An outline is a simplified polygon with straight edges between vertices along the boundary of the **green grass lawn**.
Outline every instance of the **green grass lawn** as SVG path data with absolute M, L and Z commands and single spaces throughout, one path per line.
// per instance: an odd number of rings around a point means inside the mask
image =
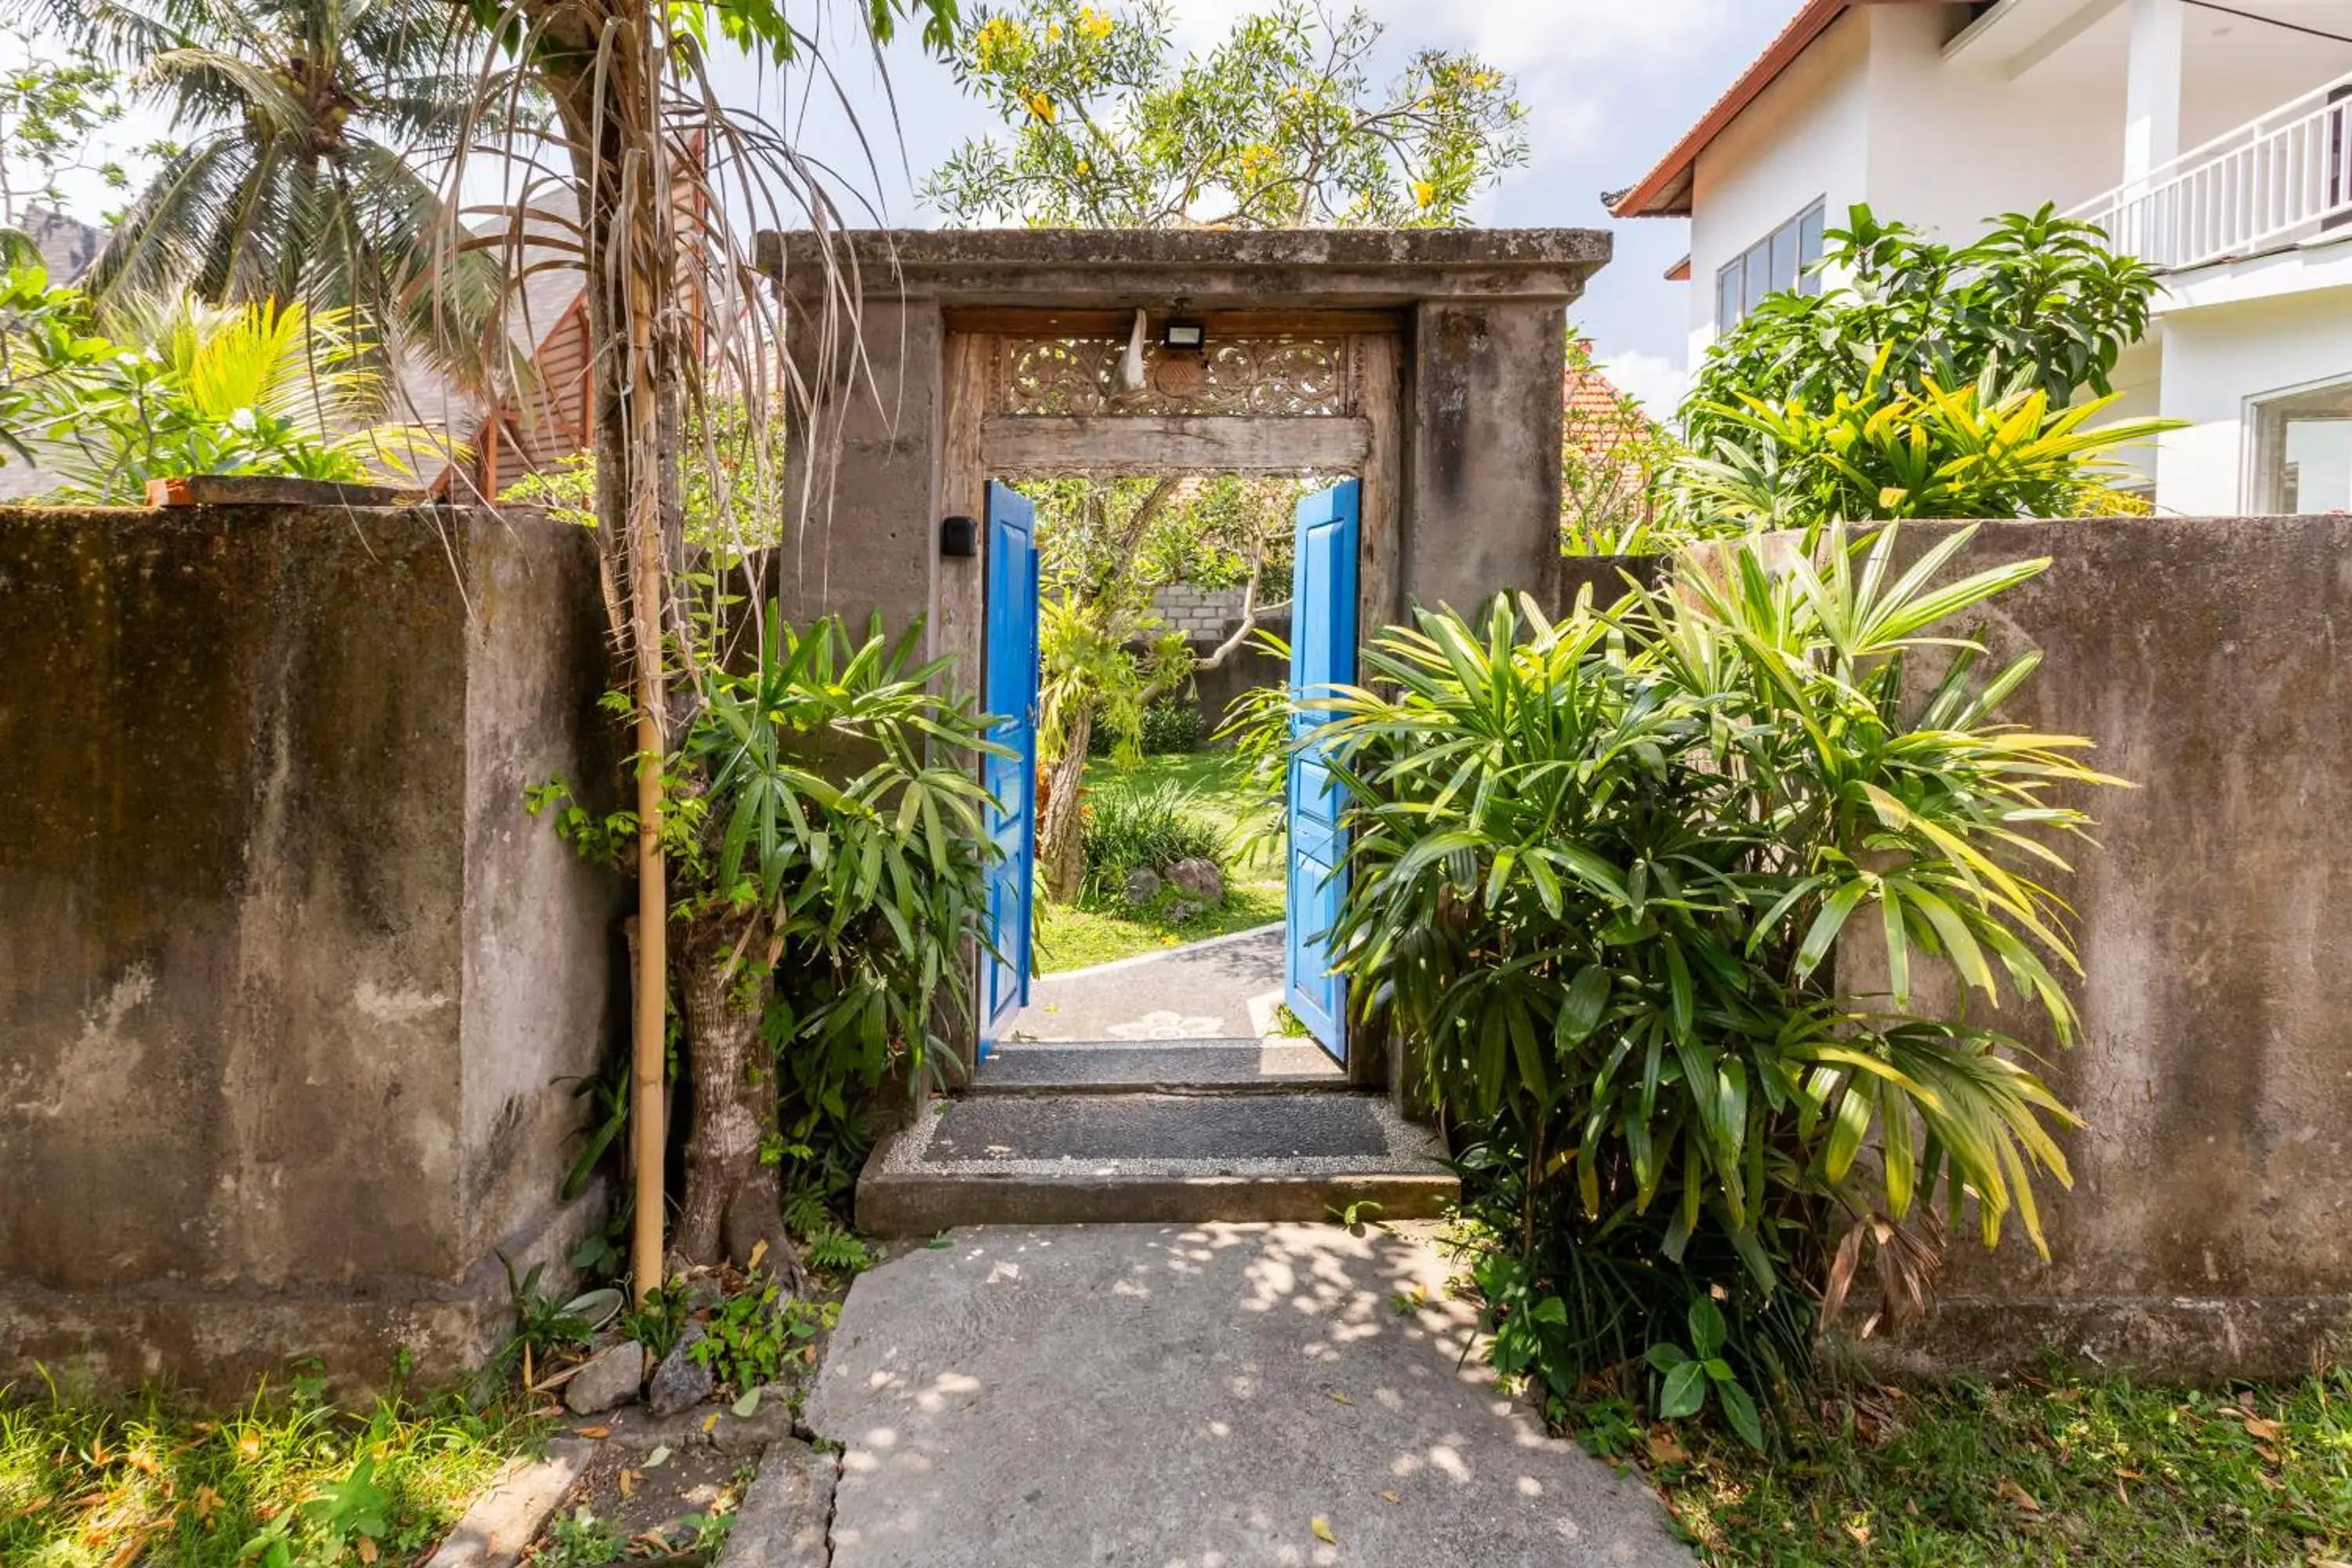
M 1038 961 L 1042 973 L 1079 968 L 1280 921 L 1284 917 L 1283 865 L 1277 846 L 1261 843 L 1248 858 L 1229 858 L 1225 900 L 1181 922 L 1171 922 L 1164 917 L 1178 895 L 1168 889 L 1141 910 L 1107 904 L 1065 908 L 1039 900 Z M 1091 760 L 1087 770 L 1085 786 L 1091 795 L 1147 790 L 1170 781 L 1195 793 L 1192 810 L 1228 832 L 1237 846 L 1258 824 L 1252 816 L 1259 797 L 1250 786 L 1246 769 L 1231 752 L 1220 750 L 1147 758 L 1134 769 L 1122 770 L 1106 759 Z
M 0 1391 L 0 1563 L 10 1568 L 112 1568 L 135 1562 L 188 1568 L 350 1563 L 404 1568 L 441 1537 L 504 1461 L 538 1443 L 544 1427 L 501 1409 L 472 1410 L 450 1399 L 424 1404 L 386 1399 L 365 1415 L 338 1411 L 299 1380 L 291 1388 L 265 1389 L 245 1405 L 214 1412 L 154 1397 L 113 1407 L 58 1402 L 23 1387 Z
M 1681 1525 L 1714 1564 L 1896 1564 L 1932 1568 L 2025 1563 L 2078 1568 L 2158 1568 L 2231 1564 L 2337 1568 L 2352 1558 L 2352 1368 L 2294 1384 L 2214 1394 L 2053 1378 L 1932 1389 L 1868 1390 L 1833 1410 L 1834 1424 L 1797 1435 L 1784 1455 L 1759 1456 L 1726 1435 L 1660 1428 L 1643 1434 L 1604 1406 L 1577 1424 L 1591 1447 L 1641 1461 Z

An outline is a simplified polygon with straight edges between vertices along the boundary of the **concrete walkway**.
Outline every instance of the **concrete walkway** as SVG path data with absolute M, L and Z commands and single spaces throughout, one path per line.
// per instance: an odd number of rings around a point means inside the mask
M 1569 1444 L 1548 1438 L 1529 1412 L 1496 1394 L 1477 1361 L 1464 1363 L 1471 1310 L 1443 1297 L 1446 1268 L 1423 1237 L 1350 1233 L 1329 1225 L 971 1228 L 895 1259 L 856 1281 L 805 1415 L 816 1433 L 844 1447 L 832 1529 L 832 1568 L 1254 1568 L 1261 1564 L 1355 1564 L 1381 1568 L 1689 1567 L 1654 1498 Z
M 1013 1021 L 1013 1038 L 1041 1041 L 1226 1039 L 1251 1038 L 1269 1033 L 1284 984 L 1284 928 L 1280 923 L 1084 969 L 1043 975 L 1032 980 L 1030 1005 Z

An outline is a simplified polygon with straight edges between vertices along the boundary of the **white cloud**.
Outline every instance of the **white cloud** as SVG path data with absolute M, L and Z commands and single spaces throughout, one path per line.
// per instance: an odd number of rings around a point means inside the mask
M 1669 68 L 1728 28 L 1733 0 L 1461 0 L 1440 11 L 1423 0 L 1360 0 L 1368 13 L 1390 29 L 1384 42 L 1412 47 L 1470 47 L 1507 70 L 1535 71 L 1575 65 L 1656 69 Z M 1238 18 L 1265 11 L 1267 0 L 1184 0 L 1176 9 L 1175 28 L 1181 43 L 1194 47 L 1222 38 Z M 1331 0 L 1334 11 L 1344 14 L 1349 0 Z
M 1671 419 L 1688 387 L 1689 374 L 1683 365 L 1663 356 L 1635 352 L 1615 354 L 1595 353 L 1608 379 L 1622 391 L 1640 402 L 1654 419 Z

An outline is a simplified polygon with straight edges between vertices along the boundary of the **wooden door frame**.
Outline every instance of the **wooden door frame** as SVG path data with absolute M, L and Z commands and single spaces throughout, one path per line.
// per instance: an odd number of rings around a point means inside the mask
M 935 488 L 942 515 L 982 516 L 987 480 L 1028 475 L 1113 472 L 1124 476 L 1241 474 L 1348 476 L 1361 480 L 1358 596 L 1359 642 L 1402 616 L 1404 322 L 1392 313 L 1360 310 L 1234 313 L 1207 321 L 1211 332 L 1347 337 L 1354 349 L 1357 395 L 1352 414 L 1129 415 L 990 416 L 987 384 L 998 340 L 1060 332 L 1100 337 L 1110 320 L 1104 313 L 1023 309 L 946 311 L 940 383 L 941 426 Z M 986 573 L 977 570 L 936 582 L 930 613 L 935 655 L 955 655 L 963 669 L 981 668 Z M 1366 1086 L 1385 1086 L 1391 1054 L 1369 1029 L 1353 1036 L 1349 1058 L 1350 1076 Z

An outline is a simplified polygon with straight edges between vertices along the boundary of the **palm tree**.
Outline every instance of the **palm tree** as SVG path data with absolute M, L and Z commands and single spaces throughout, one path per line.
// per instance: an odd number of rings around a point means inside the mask
M 464 9 L 441 0 L 14 0 L 74 40 L 136 70 L 136 84 L 170 100 L 185 145 L 168 159 L 109 239 L 87 282 L 94 296 L 194 294 L 210 302 L 289 301 L 356 310 L 388 350 L 413 348 L 472 381 L 488 373 L 504 289 L 499 259 L 487 247 L 467 247 L 438 189 L 439 177 L 485 112 L 478 88 L 488 37 Z

